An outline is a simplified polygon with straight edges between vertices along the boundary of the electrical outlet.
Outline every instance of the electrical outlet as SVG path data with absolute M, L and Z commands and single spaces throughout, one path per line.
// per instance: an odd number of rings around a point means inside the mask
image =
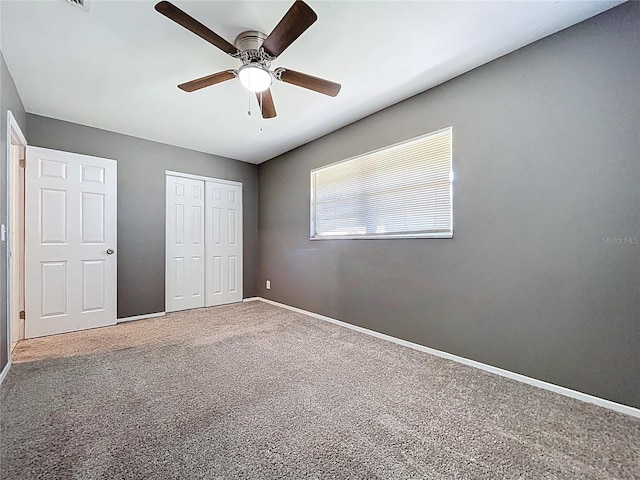
M 266 289 L 270 289 L 271 288 L 271 284 L 270 280 L 266 280 Z

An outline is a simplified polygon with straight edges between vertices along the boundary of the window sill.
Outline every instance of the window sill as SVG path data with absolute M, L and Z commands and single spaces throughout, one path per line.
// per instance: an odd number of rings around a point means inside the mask
M 377 240 L 400 239 L 449 239 L 453 238 L 453 232 L 437 232 L 439 233 L 417 234 L 410 234 L 404 235 L 400 234 L 392 235 L 338 235 L 310 237 L 309 239 L 313 241 L 332 240 Z

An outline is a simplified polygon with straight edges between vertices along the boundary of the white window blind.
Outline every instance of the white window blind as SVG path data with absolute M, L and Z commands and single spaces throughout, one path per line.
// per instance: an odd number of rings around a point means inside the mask
M 311 171 L 311 239 L 336 238 L 374 238 L 427 237 L 452 238 L 452 127 L 445 129 Z

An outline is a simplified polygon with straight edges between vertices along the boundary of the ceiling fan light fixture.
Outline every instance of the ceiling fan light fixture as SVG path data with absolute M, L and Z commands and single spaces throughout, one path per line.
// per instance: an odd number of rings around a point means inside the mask
M 260 65 L 254 64 L 247 64 L 242 66 L 238 70 L 238 76 L 242 85 L 249 90 L 255 92 L 261 92 L 268 89 L 272 83 L 272 76 L 268 69 Z

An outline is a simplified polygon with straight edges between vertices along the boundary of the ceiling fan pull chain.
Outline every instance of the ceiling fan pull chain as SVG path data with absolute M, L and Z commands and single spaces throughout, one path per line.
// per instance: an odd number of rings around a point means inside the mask
M 252 103 L 251 98 L 251 94 L 249 91 L 249 97 L 248 95 L 249 100 L 249 104 L 248 115 L 251 116 L 251 107 Z

